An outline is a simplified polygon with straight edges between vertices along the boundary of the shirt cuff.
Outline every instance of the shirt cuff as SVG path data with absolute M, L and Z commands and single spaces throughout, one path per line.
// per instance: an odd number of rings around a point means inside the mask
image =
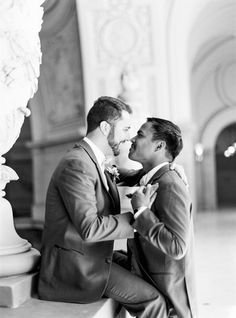
M 139 208 L 135 210 L 134 219 L 136 220 L 138 217 L 139 216 L 141 215 L 143 211 L 147 209 L 147 207 L 146 206 L 143 206 L 139 207 Z

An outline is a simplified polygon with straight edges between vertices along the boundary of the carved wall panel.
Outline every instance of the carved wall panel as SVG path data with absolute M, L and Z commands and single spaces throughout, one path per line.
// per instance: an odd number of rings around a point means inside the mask
M 150 64 L 152 61 L 152 51 L 151 30 L 150 25 L 151 21 L 150 14 L 150 6 L 146 4 L 129 0 L 120 2 L 116 1 L 109 1 L 104 9 L 101 9 L 92 17 L 93 21 L 94 33 L 96 41 L 96 47 L 97 59 L 99 63 L 121 63 L 122 66 L 128 63 L 136 64 L 138 66 L 145 64 Z
M 109 94 L 113 96 L 119 96 L 124 89 L 122 79 L 125 74 L 130 80 L 129 86 L 132 85 L 130 78 L 132 77 L 135 81 L 139 83 L 139 90 L 137 90 L 137 95 L 141 95 L 138 99 L 144 108 L 148 105 L 149 99 L 146 94 L 147 88 L 142 85 L 147 85 L 149 78 L 155 79 L 153 36 L 155 38 L 155 31 L 153 27 L 153 21 L 152 12 L 156 6 L 155 2 L 148 0 L 125 0 L 119 1 L 115 0 L 93 1 L 77 0 L 77 7 L 81 38 L 86 102 L 86 111 L 90 108 L 93 101 L 98 95 Z M 136 105 L 136 100 L 130 99 L 130 103 Z M 132 88 L 129 96 L 134 93 Z

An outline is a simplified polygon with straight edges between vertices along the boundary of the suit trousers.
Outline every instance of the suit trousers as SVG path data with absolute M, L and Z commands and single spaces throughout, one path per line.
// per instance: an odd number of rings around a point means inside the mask
M 123 306 L 130 314 L 132 316 L 143 318 L 168 318 L 167 312 L 166 303 L 164 298 L 157 289 L 136 275 L 132 273 L 126 268 L 119 264 L 123 263 L 118 264 L 114 261 L 113 261 L 107 286 L 105 292 L 104 296 L 111 298 L 115 300 Z

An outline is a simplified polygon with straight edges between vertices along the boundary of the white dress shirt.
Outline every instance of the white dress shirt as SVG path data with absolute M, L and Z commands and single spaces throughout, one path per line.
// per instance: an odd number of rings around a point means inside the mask
M 105 166 L 106 157 L 105 156 L 103 152 L 87 137 L 84 137 L 83 139 L 91 148 L 97 160 L 102 172 L 102 176 L 106 186 L 107 191 L 109 188 L 107 182 L 107 180 L 104 172 Z
M 153 177 L 156 172 L 164 166 L 170 163 L 168 162 L 163 162 L 152 169 L 146 174 L 141 178 L 139 182 L 140 186 L 146 186 L 151 178 Z
M 141 178 L 139 182 L 140 186 L 146 186 L 151 178 L 153 177 L 156 172 L 164 166 L 170 163 L 168 162 L 163 162 L 152 169 L 146 174 Z M 144 206 L 140 206 L 142 207 L 139 207 L 138 212 L 135 213 L 134 217 L 135 219 L 148 207 Z

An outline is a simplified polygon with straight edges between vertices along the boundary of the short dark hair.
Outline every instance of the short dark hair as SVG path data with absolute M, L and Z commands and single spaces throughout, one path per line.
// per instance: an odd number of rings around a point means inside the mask
M 95 101 L 87 116 L 87 133 L 88 133 L 94 130 L 99 126 L 102 121 L 106 121 L 111 124 L 122 116 L 122 111 L 127 111 L 128 113 L 132 113 L 131 107 L 127 104 L 120 100 L 116 98 L 107 96 L 102 96 Z
M 172 161 L 178 156 L 181 151 L 183 147 L 183 143 L 181 133 L 181 131 L 179 127 L 170 121 L 164 119 L 152 117 L 153 118 L 147 118 L 147 122 L 151 123 L 153 135 L 152 140 L 156 140 L 160 139 L 166 142 L 166 146 L 168 151 L 172 157 Z

